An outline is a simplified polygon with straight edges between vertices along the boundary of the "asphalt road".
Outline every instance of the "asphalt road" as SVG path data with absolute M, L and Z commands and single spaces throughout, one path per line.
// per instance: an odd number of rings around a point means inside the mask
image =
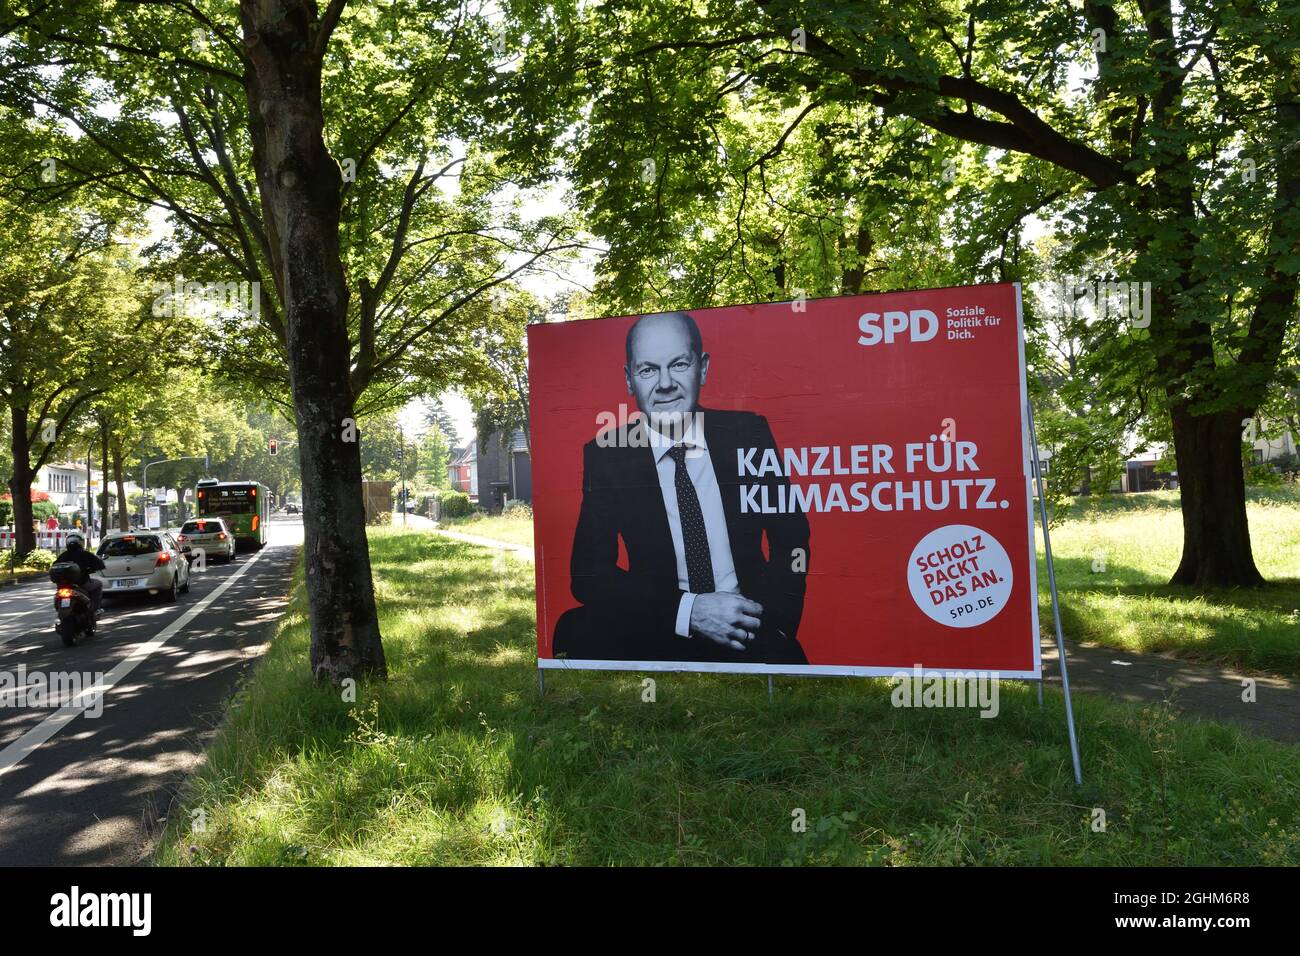
M 230 565 L 213 564 L 193 574 L 190 592 L 171 605 L 146 597 L 106 601 L 95 638 L 64 649 L 54 631 L 53 586 L 46 581 L 0 588 L 0 865 L 120 865 L 137 863 L 146 853 L 185 777 L 196 768 L 230 697 L 250 664 L 260 655 L 286 603 L 292 571 L 302 540 L 302 525 L 296 520 L 270 522 L 268 545 L 260 552 L 244 552 Z M 42 700 L 31 690 L 5 689 L 41 681 L 65 688 L 58 701 Z M 108 688 L 97 700 L 93 689 L 97 680 Z

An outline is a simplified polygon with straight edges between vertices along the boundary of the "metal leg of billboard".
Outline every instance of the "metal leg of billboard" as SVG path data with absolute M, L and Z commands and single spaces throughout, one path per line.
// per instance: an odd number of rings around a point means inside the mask
M 1038 495 L 1040 519 L 1044 538 L 1045 556 L 1051 594 L 1056 639 L 1065 705 L 1068 733 L 1076 785 L 1082 785 L 1081 764 L 1069 683 L 1067 662 L 1062 630 L 1057 586 L 1055 576 L 1044 490 L 1036 441 L 1032 404 L 1026 401 L 1030 443 L 1033 457 L 1034 473 Z M 1042 701 L 1042 678 L 1040 673 L 1038 694 L 1041 707 Z

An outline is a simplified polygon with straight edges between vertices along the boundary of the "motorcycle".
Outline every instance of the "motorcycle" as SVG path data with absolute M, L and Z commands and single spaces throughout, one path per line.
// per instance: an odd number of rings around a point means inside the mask
M 70 647 L 75 645 L 77 637 L 83 634 L 88 638 L 95 634 L 95 617 L 90 596 L 80 585 L 82 572 L 80 566 L 73 562 L 58 562 L 50 566 L 49 576 L 56 586 L 55 608 L 58 619 L 56 629 L 64 645 Z

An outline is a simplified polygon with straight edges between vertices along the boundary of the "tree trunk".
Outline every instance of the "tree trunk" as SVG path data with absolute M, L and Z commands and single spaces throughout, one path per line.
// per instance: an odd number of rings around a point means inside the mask
M 30 466 L 30 451 L 28 439 L 28 418 L 26 409 L 15 406 L 10 409 L 12 473 L 8 486 L 10 492 L 15 536 L 15 558 L 20 560 L 36 548 L 31 497 L 31 488 L 34 476 Z
M 387 676 L 373 592 L 361 487 L 361 462 L 355 427 L 349 363 L 350 347 L 347 323 L 348 290 L 341 261 L 338 236 L 341 196 L 341 172 L 324 144 L 321 99 L 321 64 L 326 40 L 314 0 L 240 0 L 241 19 L 248 60 L 245 83 L 256 176 L 286 318 L 286 350 L 298 429 L 303 495 L 310 507 L 304 515 L 306 579 L 311 627 L 311 664 L 315 677 L 333 682 L 364 676 Z
M 1184 405 L 1173 405 L 1172 418 L 1184 530 L 1182 559 L 1170 583 L 1205 589 L 1217 587 L 1260 586 L 1265 583 L 1253 560 L 1245 502 L 1245 486 L 1241 455 L 1242 421 L 1250 416 L 1240 409 L 1198 416 L 1189 413 Z
M 117 494 L 117 507 L 118 527 L 120 531 L 126 532 L 130 530 L 129 502 L 126 497 L 122 463 L 123 456 L 120 446 L 115 442 L 111 442 L 110 447 Z
M 866 271 L 866 262 L 874 247 L 874 239 L 867 224 L 859 224 L 855 240 L 856 264 L 843 270 L 841 280 L 841 295 L 856 295 L 861 293 Z M 847 238 L 842 234 L 837 238 L 842 253 Z

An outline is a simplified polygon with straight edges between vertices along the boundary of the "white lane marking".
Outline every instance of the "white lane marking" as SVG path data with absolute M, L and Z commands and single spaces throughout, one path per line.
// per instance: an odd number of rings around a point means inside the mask
M 105 676 L 101 683 L 83 690 L 71 703 L 64 706 L 0 752 L 0 777 L 45 743 L 79 715 L 87 706 L 84 697 L 89 694 L 103 694 L 106 699 L 109 691 L 209 606 L 247 572 L 266 551 L 259 551 L 212 592 L 145 643 L 137 646 Z

